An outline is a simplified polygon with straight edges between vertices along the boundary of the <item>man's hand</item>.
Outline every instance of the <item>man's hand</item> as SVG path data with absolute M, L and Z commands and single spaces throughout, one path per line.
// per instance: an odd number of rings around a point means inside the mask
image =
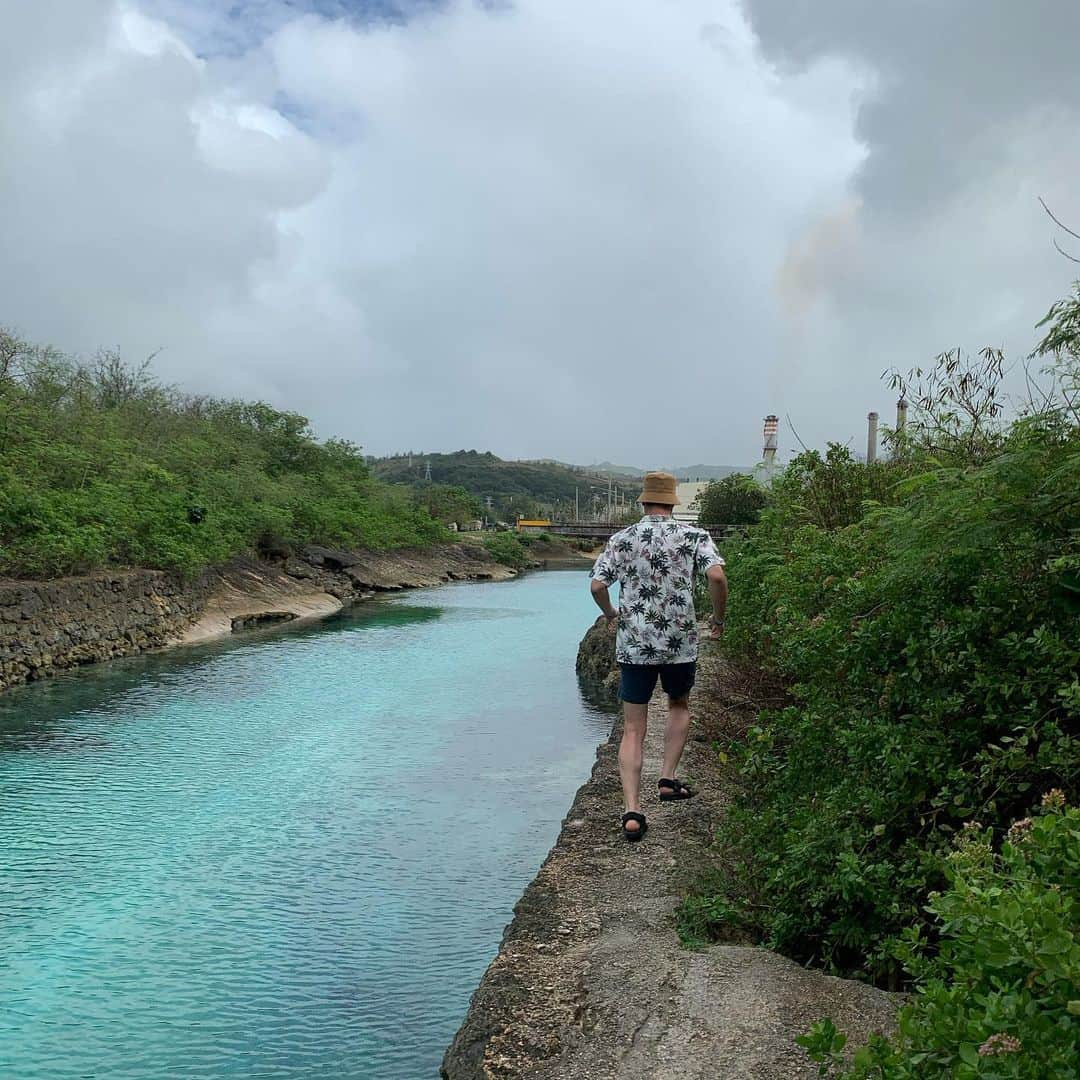
M 718 639 L 722 637 L 725 629 L 725 622 L 723 618 L 718 619 L 714 614 L 710 619 L 710 639 Z
M 611 602 L 607 583 L 598 579 L 593 579 L 590 585 L 590 591 L 594 601 L 600 608 L 606 621 L 607 628 L 614 626 L 618 618 L 618 614 Z

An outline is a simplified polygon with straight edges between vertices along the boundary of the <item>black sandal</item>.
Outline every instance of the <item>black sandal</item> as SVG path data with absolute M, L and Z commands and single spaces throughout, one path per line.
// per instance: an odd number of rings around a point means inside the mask
M 675 779 L 661 778 L 658 782 L 658 788 L 671 788 L 670 793 L 659 792 L 659 799 L 661 802 L 672 801 L 679 801 L 691 798 L 695 793 L 679 780 Z
M 624 837 L 631 842 L 640 840 L 646 831 L 647 827 L 646 817 L 642 814 L 637 812 L 628 811 L 622 815 L 622 825 Z M 628 830 L 626 826 L 628 822 L 637 822 L 640 827 L 636 830 Z

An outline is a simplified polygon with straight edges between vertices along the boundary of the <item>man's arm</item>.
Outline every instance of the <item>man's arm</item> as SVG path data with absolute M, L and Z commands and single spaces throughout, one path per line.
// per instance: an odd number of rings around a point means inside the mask
M 617 618 L 617 612 L 612 605 L 608 589 L 618 578 L 618 555 L 610 539 L 604 551 L 597 560 L 591 573 L 590 592 L 594 601 L 601 609 L 610 626 Z
M 715 638 L 722 636 L 725 621 L 728 592 L 728 585 L 723 565 L 718 563 L 710 567 L 706 573 L 707 582 L 713 609 L 713 615 L 711 621 L 711 636 Z
M 594 578 L 591 582 L 590 589 L 591 595 L 594 601 L 600 608 L 610 624 L 617 618 L 617 613 L 611 602 L 608 584 L 598 578 Z

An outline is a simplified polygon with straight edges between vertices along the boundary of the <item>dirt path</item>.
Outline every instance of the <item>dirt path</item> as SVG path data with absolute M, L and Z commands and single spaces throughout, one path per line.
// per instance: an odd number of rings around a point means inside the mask
M 747 946 L 713 946 L 696 953 L 680 947 L 673 920 L 685 878 L 700 866 L 725 806 L 714 756 L 702 742 L 689 742 L 679 775 L 702 788 L 699 795 L 683 803 L 659 804 L 654 791 L 660 765 L 665 708 L 659 696 L 651 704 L 643 783 L 649 832 L 639 844 L 627 844 L 617 824 L 622 809 L 616 762 L 617 732 L 600 748 L 591 778 L 578 792 L 555 847 L 516 908 L 501 949 L 474 996 L 468 1016 L 444 1059 L 443 1076 L 450 1079 L 529 1077 L 540 1080 L 660 1078 L 786 1080 L 818 1074 L 792 1039 L 827 1014 L 858 1044 L 869 1032 L 890 1027 L 897 998 L 864 985 L 811 972 L 775 954 Z

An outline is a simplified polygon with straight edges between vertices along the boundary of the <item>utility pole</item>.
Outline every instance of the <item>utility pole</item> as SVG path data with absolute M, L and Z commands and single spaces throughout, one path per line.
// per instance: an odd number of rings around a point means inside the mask
M 868 415 L 868 433 L 867 454 L 866 459 L 867 463 L 872 463 L 876 461 L 878 449 L 878 422 L 879 416 L 876 411 L 871 411 Z
M 424 475 L 425 482 L 431 482 L 431 471 L 430 460 L 427 460 L 425 467 L 425 477 Z
M 580 522 L 579 499 L 579 491 L 578 486 L 575 486 L 575 507 L 574 522 Z

